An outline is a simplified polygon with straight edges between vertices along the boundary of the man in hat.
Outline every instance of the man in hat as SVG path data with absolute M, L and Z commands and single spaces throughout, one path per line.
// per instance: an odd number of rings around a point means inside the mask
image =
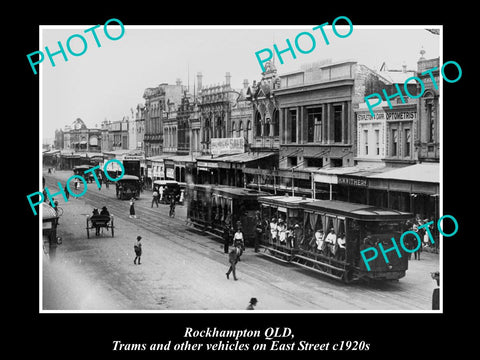
M 332 227 L 327 235 L 325 239 L 325 242 L 327 246 L 329 256 L 334 256 L 335 254 L 335 246 L 337 242 L 337 237 L 335 233 L 334 228 Z
M 254 310 L 254 305 L 255 307 L 258 301 L 257 299 L 253 297 L 253 298 L 250 299 L 250 302 L 246 309 L 247 310 Z

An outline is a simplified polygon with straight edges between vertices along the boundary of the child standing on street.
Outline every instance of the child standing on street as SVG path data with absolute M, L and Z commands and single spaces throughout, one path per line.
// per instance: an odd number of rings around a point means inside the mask
M 134 249 L 136 256 L 134 260 L 134 264 L 137 264 L 137 259 L 138 261 L 138 265 L 142 264 L 141 263 L 142 247 L 141 239 L 143 238 L 141 236 L 137 236 L 137 239 L 135 243 L 134 244 Z
M 130 200 L 130 213 L 129 218 L 136 218 L 134 204 L 134 199 L 133 196 Z

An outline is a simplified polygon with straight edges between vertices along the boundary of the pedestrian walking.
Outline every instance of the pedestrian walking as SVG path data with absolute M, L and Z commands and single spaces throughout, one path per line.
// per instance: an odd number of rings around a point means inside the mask
M 159 194 L 158 193 L 157 188 L 155 188 L 152 195 L 152 199 L 151 208 L 153 208 L 153 204 L 155 203 L 158 209 L 158 198 Z
M 238 280 L 236 276 L 236 265 L 238 261 L 240 254 L 240 249 L 237 247 L 235 247 L 230 250 L 229 255 L 229 260 L 230 266 L 226 274 L 227 279 L 229 279 L 229 277 L 230 273 L 233 273 L 234 281 Z
M 163 201 L 164 187 L 162 186 L 160 186 L 159 190 L 160 202 L 162 202 Z
M 171 217 L 175 217 L 175 198 L 172 194 L 170 201 L 170 207 L 169 216 Z
M 224 247 L 224 251 L 227 255 L 229 252 L 229 245 L 231 237 L 231 229 L 230 222 L 225 222 L 223 232 Z
M 240 258 L 243 253 L 243 252 L 245 249 L 244 239 L 243 234 L 241 230 L 241 228 L 237 228 L 237 230 L 235 234 L 234 233 L 233 244 L 236 248 L 239 248 L 240 250 L 238 257 L 238 261 L 241 261 Z
M 135 210 L 134 206 L 135 200 L 134 202 L 134 198 L 133 196 L 130 200 L 130 213 L 129 217 L 132 218 L 136 218 Z
M 137 239 L 134 244 L 134 249 L 136 256 L 134 260 L 134 264 L 137 264 L 137 259 L 138 261 L 138 265 L 142 264 L 141 263 L 142 247 L 141 239 L 143 238 L 141 236 L 137 236 Z
M 65 185 L 64 190 L 67 200 L 68 201 L 70 196 L 70 192 L 68 190 L 67 185 Z
M 256 214 L 256 230 L 254 244 L 254 250 L 255 252 L 259 252 L 259 245 L 262 239 L 263 234 L 264 232 L 262 220 L 259 211 L 257 211 Z
M 251 298 L 249 304 L 246 309 L 247 310 L 254 310 L 254 305 L 255 307 L 258 302 L 258 301 L 255 297 Z
M 438 287 L 433 290 L 432 299 L 432 310 L 439 310 L 440 308 L 440 306 L 439 287 Z M 440 282 L 440 274 L 437 270 L 437 272 L 432 272 L 431 274 L 432 280 L 433 278 L 436 282 L 437 286 L 441 286 L 440 285 L 439 280 Z

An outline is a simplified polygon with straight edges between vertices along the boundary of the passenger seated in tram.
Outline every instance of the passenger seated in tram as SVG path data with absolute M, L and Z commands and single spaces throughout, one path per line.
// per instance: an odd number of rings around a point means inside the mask
M 270 232 L 271 242 L 276 242 L 277 238 L 278 231 L 277 227 L 278 229 L 276 218 L 272 218 L 272 219 L 269 225 L 270 227 Z
M 312 249 L 313 252 L 317 252 L 324 253 L 325 247 L 325 237 L 322 229 L 317 229 L 314 235 L 314 239 L 315 239 Z
M 286 231 L 286 227 L 282 219 L 279 219 L 278 222 L 277 228 L 278 232 L 278 237 L 281 245 L 286 245 L 286 239 L 287 235 Z
M 334 256 L 335 254 L 336 247 L 337 241 L 337 236 L 333 228 L 330 228 L 330 230 L 326 237 L 325 236 L 326 250 L 326 254 L 329 256 Z
M 346 242 L 345 235 L 342 233 L 340 233 L 337 239 L 337 244 L 338 246 L 336 251 L 336 255 L 337 259 L 342 260 L 346 259 L 345 258 L 346 246 Z
M 303 230 L 297 222 L 294 226 L 293 231 L 293 235 L 291 243 L 291 247 L 293 248 L 297 248 L 299 246 L 298 245 L 303 243 L 304 237 Z

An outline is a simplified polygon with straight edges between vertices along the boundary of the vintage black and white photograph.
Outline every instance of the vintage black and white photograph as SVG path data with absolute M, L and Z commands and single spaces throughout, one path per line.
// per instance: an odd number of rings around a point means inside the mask
M 38 244 L 40 313 L 73 312 L 196 312 L 348 313 L 379 312 L 442 313 L 442 245 L 456 234 L 459 226 L 453 214 L 444 213 L 442 198 L 442 91 L 462 78 L 461 64 L 452 59 L 443 59 L 443 27 L 439 25 L 355 25 L 347 16 L 338 16 L 310 25 L 171 25 L 131 25 L 113 17 L 98 25 L 41 25 L 39 50 L 29 58 L 33 77 L 38 71 L 40 102 L 40 192 L 32 188 L 28 200 L 32 213 L 42 218 Z

